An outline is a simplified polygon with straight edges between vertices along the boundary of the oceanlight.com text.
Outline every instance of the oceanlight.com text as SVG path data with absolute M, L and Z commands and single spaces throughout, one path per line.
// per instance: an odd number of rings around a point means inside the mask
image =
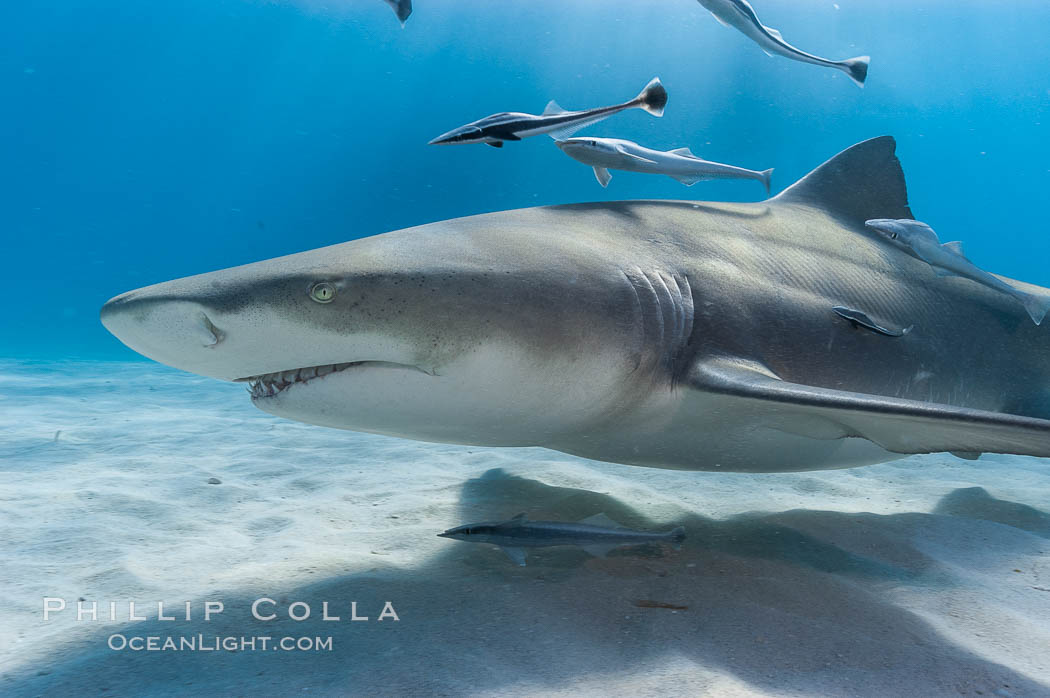
M 230 651 L 290 651 L 311 652 L 332 651 L 333 647 L 332 637 L 250 636 L 206 636 L 202 634 L 179 636 L 128 636 L 118 633 L 109 636 L 107 644 L 110 649 L 116 651 Z

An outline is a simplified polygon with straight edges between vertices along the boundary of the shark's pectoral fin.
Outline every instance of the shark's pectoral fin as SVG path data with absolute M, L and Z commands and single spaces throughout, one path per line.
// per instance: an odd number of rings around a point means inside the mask
M 502 148 L 504 144 L 503 141 L 488 141 L 487 144 L 493 147 L 498 148 Z
M 1050 420 L 928 402 L 924 402 L 794 383 L 783 380 L 761 365 L 737 359 L 723 358 L 704 361 L 693 367 L 688 380 L 695 389 L 769 406 L 770 426 L 817 439 L 856 437 L 864 438 L 891 452 L 902 453 L 963 452 L 1050 456 Z
M 604 167 L 594 166 L 593 169 L 597 180 L 603 187 L 607 187 L 612 177 L 608 170 Z
M 516 564 L 520 566 L 526 566 L 526 551 L 524 548 L 512 547 L 507 547 L 501 546 L 501 550 Z

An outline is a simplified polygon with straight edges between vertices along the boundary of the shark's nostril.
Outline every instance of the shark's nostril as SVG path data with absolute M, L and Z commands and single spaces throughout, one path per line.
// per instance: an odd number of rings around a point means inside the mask
M 197 326 L 199 330 L 199 335 L 204 346 L 213 347 L 220 343 L 225 337 L 224 332 L 215 326 L 203 311 L 198 314 L 198 321 Z

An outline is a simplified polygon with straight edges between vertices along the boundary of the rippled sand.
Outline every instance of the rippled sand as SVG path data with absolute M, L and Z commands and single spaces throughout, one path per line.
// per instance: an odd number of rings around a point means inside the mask
M 1030 458 L 987 456 L 973 463 L 937 454 L 856 470 L 776 475 L 683 473 L 595 463 L 540 449 L 490 449 L 437 445 L 330 430 L 284 421 L 252 408 L 242 386 L 202 379 L 147 363 L 5 363 L 0 363 L 0 688 L 5 695 L 107 694 L 112 695 L 464 694 L 801 695 L 1048 695 L 1050 685 L 1050 463 Z M 684 523 L 689 536 L 681 552 L 655 546 L 618 549 L 602 560 L 568 547 L 533 553 L 526 568 L 514 567 L 497 549 L 436 538 L 435 534 L 455 524 L 509 517 L 522 511 L 537 519 L 578 520 L 600 511 L 630 527 L 659 529 Z M 213 636 L 332 637 L 332 651 L 113 651 L 106 644 L 115 632 L 128 637 Z M 76 621 L 73 608 L 43 621 L 42 598 L 99 600 L 103 617 L 116 600 L 118 620 Z M 251 602 L 272 597 L 278 618 L 264 623 L 250 616 Z M 290 621 L 286 608 L 298 600 L 312 607 L 309 619 Z M 226 609 L 206 623 L 201 617 L 205 600 L 222 600 Z M 176 621 L 157 620 L 157 600 L 178 611 Z M 146 621 L 128 621 L 127 600 L 135 600 Z M 401 619 L 375 620 L 387 600 Z M 348 621 L 354 601 L 369 621 Z M 322 601 L 341 621 L 321 620 Z M 192 620 L 181 618 L 185 601 L 191 601 Z

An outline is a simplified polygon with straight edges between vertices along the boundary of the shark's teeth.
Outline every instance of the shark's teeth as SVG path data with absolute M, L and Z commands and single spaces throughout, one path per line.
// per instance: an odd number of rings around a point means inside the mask
M 253 399 L 264 397 L 270 397 L 278 394 L 295 384 L 306 383 L 311 380 L 323 377 L 355 365 L 360 362 L 346 362 L 333 364 L 276 372 L 240 379 L 248 383 L 248 391 Z

